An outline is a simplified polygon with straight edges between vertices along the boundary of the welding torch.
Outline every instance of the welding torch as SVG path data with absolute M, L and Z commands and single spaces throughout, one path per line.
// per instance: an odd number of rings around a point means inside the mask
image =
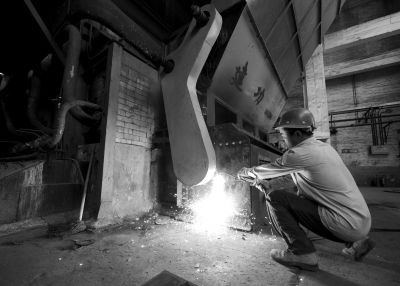
M 246 178 L 246 177 L 239 179 L 237 175 L 234 175 L 226 172 L 220 171 L 218 171 L 217 174 L 218 175 L 226 176 L 231 178 L 235 180 L 236 181 L 246 182 L 251 184 L 251 186 L 253 186 L 257 188 L 260 191 L 264 193 L 264 195 L 267 195 L 269 192 L 269 188 L 268 188 L 258 181 L 251 177 Z
M 237 176 L 226 172 L 220 171 L 219 171 L 215 174 L 218 175 L 225 176 L 230 177 L 230 178 L 235 180 L 236 181 L 243 181 L 241 180 L 237 177 Z

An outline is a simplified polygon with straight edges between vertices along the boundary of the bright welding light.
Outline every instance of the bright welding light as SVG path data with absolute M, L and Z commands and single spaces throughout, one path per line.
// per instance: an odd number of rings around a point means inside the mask
M 213 179 L 210 192 L 206 196 L 195 202 L 189 207 L 193 210 L 194 218 L 193 225 L 195 230 L 213 233 L 221 233 L 227 228 L 226 226 L 229 219 L 234 215 L 235 209 L 235 205 L 233 199 L 225 192 L 225 179 L 220 175 L 216 175 Z

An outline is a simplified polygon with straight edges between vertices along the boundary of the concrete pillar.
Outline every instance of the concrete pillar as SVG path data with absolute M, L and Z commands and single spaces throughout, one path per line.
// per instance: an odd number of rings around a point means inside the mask
M 99 227 L 118 222 L 125 218 L 138 218 L 154 207 L 157 193 L 155 189 L 150 189 L 151 183 L 150 172 L 152 159 L 151 154 L 152 140 L 158 116 L 158 112 L 161 102 L 161 92 L 158 72 L 135 57 L 114 42 L 109 49 L 107 68 L 105 105 L 106 113 L 102 121 L 102 132 L 99 155 L 99 185 L 101 189 L 101 200 L 97 220 L 94 226 Z
M 102 121 L 102 133 L 99 151 L 98 153 L 99 159 L 99 174 L 99 186 L 101 190 L 101 196 L 100 207 L 96 224 L 96 226 L 100 227 L 114 222 L 113 205 L 113 187 L 114 183 L 113 179 L 114 175 L 114 153 L 116 130 L 115 125 L 116 127 L 118 104 L 118 96 L 120 81 L 121 60 L 123 51 L 122 47 L 115 43 L 114 43 L 109 47 L 106 80 L 106 94 L 105 98 L 107 107 L 104 119 Z
M 315 118 L 316 122 L 317 129 L 314 133 L 316 138 L 329 141 L 330 136 L 329 127 L 329 121 L 327 96 L 324 71 L 323 50 L 322 45 L 319 45 L 314 52 L 312 56 L 308 62 L 306 66 L 306 79 L 305 83 L 306 87 L 306 92 L 304 96 L 305 100 L 305 105 L 313 114 Z

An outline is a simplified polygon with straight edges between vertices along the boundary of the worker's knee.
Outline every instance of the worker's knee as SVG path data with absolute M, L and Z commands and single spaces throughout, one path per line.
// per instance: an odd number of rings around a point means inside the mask
M 279 191 L 275 190 L 273 191 L 272 191 L 268 194 L 266 199 L 269 204 L 273 204 L 278 203 L 284 202 L 283 201 L 285 197 L 285 192 L 283 191 Z

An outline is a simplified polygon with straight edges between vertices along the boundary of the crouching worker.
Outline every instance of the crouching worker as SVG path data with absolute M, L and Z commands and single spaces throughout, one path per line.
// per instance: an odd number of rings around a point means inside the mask
M 280 234 L 289 247 L 285 250 L 271 250 L 271 258 L 279 263 L 289 267 L 294 267 L 314 271 L 318 270 L 318 258 L 313 244 L 299 225 L 300 224 L 320 236 L 333 241 L 347 244 L 342 253 L 352 256 L 358 262 L 374 247 L 374 242 L 367 236 L 371 226 L 371 217 L 368 207 L 351 174 L 337 153 L 329 144 L 318 141 L 312 136 L 315 125 L 314 117 L 308 109 L 298 108 L 289 111 L 283 114 L 277 128 L 280 132 L 289 148 L 284 154 L 273 163 L 240 170 L 237 175 L 238 179 L 249 182 L 256 186 L 263 180 L 290 174 L 298 189 L 297 194 L 284 191 L 271 191 L 267 196 L 267 205 L 273 227 Z

